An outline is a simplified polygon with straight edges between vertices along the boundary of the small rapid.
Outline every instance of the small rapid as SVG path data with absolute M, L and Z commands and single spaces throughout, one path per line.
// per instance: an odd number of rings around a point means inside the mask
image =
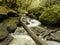
M 25 34 L 26 35 L 21 34 L 17 35 L 19 34 L 11 34 L 12 38 L 13 37 L 15 38 L 8 44 L 11 45 L 36 45 L 36 44 L 31 37 Z M 34 19 L 33 19 L 29 21 L 29 18 L 27 21 L 30 23 L 26 26 L 31 27 L 35 27 L 41 24 L 40 22 Z M 60 43 L 59 42 L 51 41 L 45 41 L 50 45 L 60 45 Z M 16 31 L 18 29 L 19 30 L 20 29 L 22 28 L 20 26 L 19 29 L 17 27 Z M 18 32 L 20 31 L 17 31 L 17 33 Z

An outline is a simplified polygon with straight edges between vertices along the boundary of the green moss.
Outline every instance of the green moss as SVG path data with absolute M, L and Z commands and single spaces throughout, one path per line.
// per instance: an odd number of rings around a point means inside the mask
M 7 29 L 9 32 L 14 32 L 16 29 L 19 22 L 19 18 L 15 17 L 11 17 L 9 18 L 3 22 L 3 24 Z
M 32 15 L 31 16 L 33 15 L 37 17 L 38 18 L 42 13 L 45 9 L 45 7 L 39 7 L 29 10 L 28 15 Z
M 9 8 L 4 6 L 0 6 L 0 14 L 2 14 L 6 15 L 10 12 L 12 12 L 17 13 L 15 11 Z
M 10 18 L 6 19 L 4 21 L 0 22 L 0 28 L 2 30 L 3 29 L 10 32 L 11 33 L 11 32 L 14 32 L 16 29 L 19 22 L 19 18 L 18 17 L 10 17 Z M 4 28 L 5 28 L 5 29 Z
M 48 8 L 47 10 L 43 12 L 41 16 L 40 15 L 39 19 L 43 24 L 52 25 L 60 24 L 60 6 L 53 6 L 52 8 Z

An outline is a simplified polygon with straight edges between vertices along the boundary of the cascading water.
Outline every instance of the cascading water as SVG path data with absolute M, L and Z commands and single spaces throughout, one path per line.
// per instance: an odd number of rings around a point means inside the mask
M 36 43 L 32 39 L 31 37 L 27 35 L 27 33 L 24 33 L 25 35 L 22 34 L 16 34 L 16 32 L 18 33 L 19 31 L 15 31 L 15 33 L 10 35 L 13 36 L 14 38 L 10 43 L 9 45 L 36 45 Z M 28 21 L 29 24 L 27 25 L 28 27 L 35 27 L 41 24 L 40 22 L 34 19 L 31 20 L 28 19 L 27 21 Z M 60 43 L 59 42 L 55 42 L 55 41 L 46 41 L 49 45 L 60 45 Z M 16 30 L 20 30 L 24 28 L 19 27 Z M 43 29 L 44 31 L 45 29 Z M 41 28 L 42 29 L 42 28 Z M 22 33 L 23 33 L 23 32 Z

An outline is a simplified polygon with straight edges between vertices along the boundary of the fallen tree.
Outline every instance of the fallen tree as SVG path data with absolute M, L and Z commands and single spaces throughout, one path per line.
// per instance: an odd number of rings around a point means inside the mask
M 27 27 L 25 23 L 22 21 L 23 17 L 24 16 L 20 16 L 20 22 L 23 27 L 31 37 L 35 42 L 37 45 L 48 45 L 42 38 L 38 38 L 31 29 Z

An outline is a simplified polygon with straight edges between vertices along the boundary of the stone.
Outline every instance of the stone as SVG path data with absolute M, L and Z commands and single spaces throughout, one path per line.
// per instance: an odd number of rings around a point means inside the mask
M 19 18 L 17 17 L 11 17 L 9 18 L 3 22 L 5 27 L 7 28 L 8 32 L 10 32 L 10 33 L 15 31 L 19 22 Z
M 47 10 L 43 12 L 41 16 L 39 18 L 40 22 L 44 25 L 55 26 L 60 24 L 60 6 L 54 6 L 50 8 L 47 8 Z

